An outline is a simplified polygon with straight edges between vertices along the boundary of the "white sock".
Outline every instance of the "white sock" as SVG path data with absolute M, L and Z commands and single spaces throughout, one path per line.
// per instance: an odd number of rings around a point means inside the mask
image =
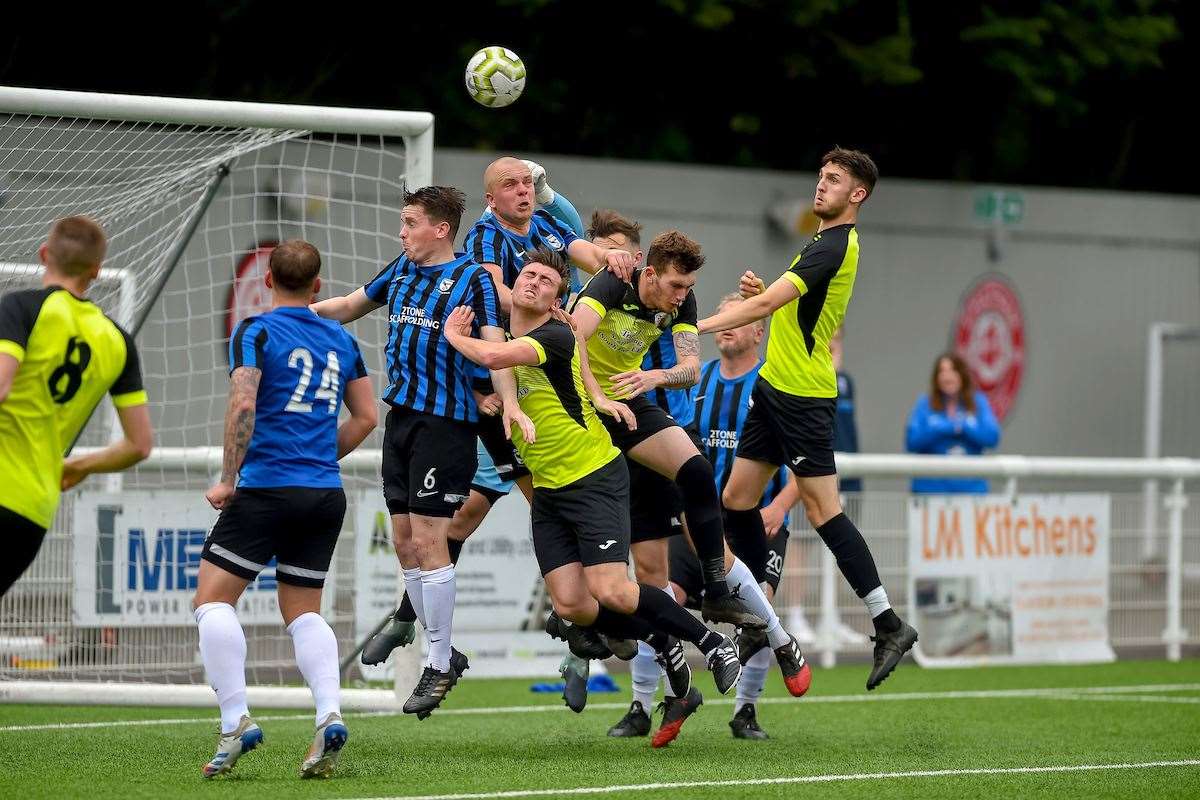
M 293 640 L 297 664 L 304 679 L 312 693 L 316 709 L 316 723 L 320 724 L 330 713 L 341 713 L 340 702 L 340 669 L 336 636 L 325 620 L 318 613 L 308 612 L 297 617 L 287 628 Z
M 632 659 L 630 667 L 633 687 L 633 693 L 634 699 L 640 701 L 644 709 L 649 713 L 653 707 L 653 701 L 659 685 L 661 668 L 655 659 L 655 650 L 645 642 L 639 642 L 637 655 Z M 669 695 L 669 684 L 667 690 Z
M 766 632 L 771 649 L 783 646 L 789 642 L 790 636 L 783 628 L 780 620 L 748 567 L 739 559 L 735 557 L 731 568 L 726 576 L 726 582 L 731 590 L 739 588 L 739 596 L 750 611 L 767 622 Z
M 226 603 L 214 602 L 200 605 L 194 613 L 199 629 L 199 646 L 208 681 L 216 694 L 221 713 L 221 731 L 226 734 L 237 729 L 242 716 L 249 714 L 246 691 L 245 666 L 247 648 L 245 636 L 233 606 Z
M 423 599 L 423 592 L 420 567 L 409 569 L 402 569 L 402 573 L 406 592 L 418 620 L 421 624 L 422 628 L 427 630 Z
M 870 617 L 873 619 L 885 611 L 891 608 L 885 589 L 881 585 L 866 595 L 863 600 L 867 607 Z
M 451 652 L 451 641 L 456 582 L 455 566 L 451 564 L 434 570 L 420 572 L 424 608 L 426 616 L 429 646 L 429 665 L 443 673 L 448 671 Z
M 755 654 L 743 668 L 737 687 L 735 709 L 735 715 L 745 704 L 754 704 L 762 694 L 771 665 L 772 653 L 765 648 Z

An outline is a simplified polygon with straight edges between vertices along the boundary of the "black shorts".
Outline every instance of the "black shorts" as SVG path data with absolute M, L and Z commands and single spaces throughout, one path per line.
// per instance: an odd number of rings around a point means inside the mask
M 0 596 L 1 598 L 33 562 L 42 544 L 46 530 L 32 521 L 4 507 L 0 507 L 0 535 L 5 543 L 5 557 L 0 565 Z
M 675 482 L 644 466 L 631 459 L 627 459 L 630 488 L 630 543 L 661 539 L 682 534 L 683 497 Z
M 521 458 L 513 441 L 506 437 L 501 416 L 489 416 L 480 414 L 478 429 L 478 436 L 491 458 L 498 477 L 501 481 L 513 481 L 531 474 Z
M 623 457 L 617 457 L 606 465 L 567 486 L 555 489 L 535 487 L 531 512 L 533 543 L 540 570 L 543 575 L 569 563 L 580 562 L 584 567 L 611 562 L 627 563 L 629 552 L 629 516 L 628 471 Z
M 382 477 L 385 500 L 390 514 L 414 513 L 425 516 L 451 518 L 466 499 L 477 467 L 476 440 L 476 425 L 399 407 L 393 407 L 386 416 L 382 460 Z
M 644 395 L 639 396 L 623 401 L 633 413 L 637 422 L 637 429 L 632 431 L 620 420 L 602 413 L 600 417 L 615 444 L 624 454 L 659 431 L 678 425 L 674 418 Z
M 342 488 L 278 487 L 238 489 L 218 518 L 204 545 L 201 557 L 229 572 L 247 580 L 254 580 L 273 557 L 277 558 L 276 575 L 277 582 L 312 588 L 322 588 L 342 525 L 346 509 L 346 497 Z
M 736 456 L 772 464 L 786 464 L 797 477 L 816 477 L 836 474 L 833 445 L 833 428 L 836 411 L 836 398 L 806 398 L 781 392 L 760 379 L 756 383 L 751 397 L 752 405 L 748 413 L 740 437 Z
M 692 608 L 700 608 L 704 583 L 699 560 L 684 538 L 672 539 L 669 545 L 669 580 L 683 588 L 687 598 L 686 605 Z M 767 543 L 766 559 L 756 564 L 746 563 L 758 581 L 766 582 L 777 592 L 781 580 L 790 532 L 784 525 Z M 737 557 L 742 559 L 741 546 L 737 541 L 730 541 L 730 548 Z

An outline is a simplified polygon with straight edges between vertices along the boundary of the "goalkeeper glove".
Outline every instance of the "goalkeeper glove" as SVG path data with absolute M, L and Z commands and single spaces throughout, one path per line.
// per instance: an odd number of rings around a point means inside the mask
M 535 193 L 535 199 L 539 205 L 545 205 L 554 201 L 555 193 L 548 183 L 547 173 L 544 167 L 538 163 L 528 160 L 521 160 L 530 170 L 534 181 Z

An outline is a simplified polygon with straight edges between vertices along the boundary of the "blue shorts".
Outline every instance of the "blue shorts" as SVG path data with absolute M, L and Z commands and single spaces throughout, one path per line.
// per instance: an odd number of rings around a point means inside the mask
M 477 440 L 478 467 L 472 480 L 471 488 L 481 493 L 493 504 L 511 492 L 516 485 L 514 481 L 501 479 L 491 456 L 481 440 Z

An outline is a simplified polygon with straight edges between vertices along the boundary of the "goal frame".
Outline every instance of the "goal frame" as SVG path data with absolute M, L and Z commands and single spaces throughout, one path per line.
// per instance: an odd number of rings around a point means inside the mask
M 403 140 L 405 148 L 404 182 L 416 187 L 432 184 L 434 117 L 430 112 L 163 97 L 0 86 L 0 114 L 64 117 L 121 122 L 293 130 L 306 133 L 376 136 Z M 138 684 L 128 694 L 143 703 L 158 702 L 170 705 L 196 702 L 196 698 L 172 685 Z M 48 690 L 45 681 L 5 682 L 0 695 L 1 702 L 36 702 Z M 79 702 L 114 702 L 114 684 L 79 682 L 71 694 Z M 415 682 L 417 653 L 404 653 L 403 664 L 397 663 L 394 693 L 398 696 Z M 178 258 L 194 234 L 200 211 L 167 256 L 168 265 L 157 289 L 161 289 L 178 264 Z M 308 701 L 308 689 L 272 688 L 269 694 L 276 703 L 302 705 Z M 123 321 L 135 336 L 141 319 L 132 319 L 132 309 L 122 309 Z M 3 269 L 34 275 L 38 265 L 4 264 Z M 122 306 L 126 287 L 122 276 L 102 275 L 102 279 L 122 280 Z M 197 455 L 194 451 L 178 454 L 183 461 L 192 461 Z M 212 195 L 221 179 L 217 176 L 207 189 Z M 202 448 L 210 458 L 214 450 L 219 461 L 220 448 Z M 157 290 L 147 305 L 146 312 L 157 302 Z M 360 470 L 365 465 L 361 456 L 353 461 Z M 150 693 L 162 695 L 155 700 L 146 699 Z

